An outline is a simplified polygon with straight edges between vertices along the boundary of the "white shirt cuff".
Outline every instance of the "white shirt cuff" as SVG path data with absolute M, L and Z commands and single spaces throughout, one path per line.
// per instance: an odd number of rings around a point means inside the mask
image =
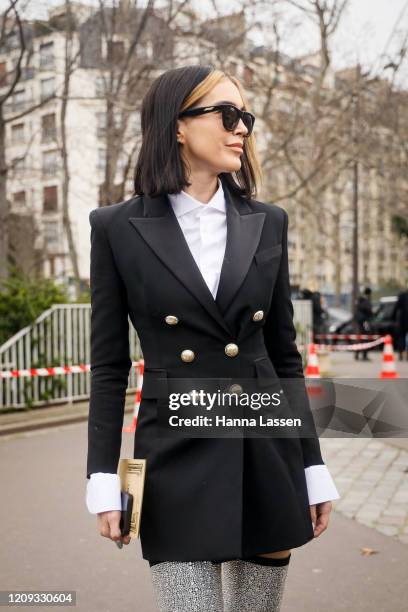
M 305 468 L 305 472 L 309 501 L 309 506 L 327 501 L 330 501 L 341 498 L 340 497 L 333 480 L 327 467 L 324 463 L 323 464 L 315 465 Z
M 93 514 L 106 511 L 121 510 L 121 486 L 119 474 L 98 472 L 92 473 L 90 478 L 87 483 L 86 494 L 86 504 L 89 512 Z

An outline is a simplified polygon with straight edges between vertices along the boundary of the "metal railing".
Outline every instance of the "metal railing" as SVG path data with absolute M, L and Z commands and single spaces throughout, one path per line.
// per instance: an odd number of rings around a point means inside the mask
M 44 311 L 32 324 L 21 330 L 0 347 L 0 369 L 17 371 L 56 366 L 70 366 L 90 363 L 90 322 L 91 308 L 90 304 L 58 304 Z M 43 376 L 16 376 L 9 378 L 0 378 L 0 409 L 13 408 L 22 408 L 61 403 L 89 398 L 90 389 L 90 372 L 83 371 L 76 373 L 68 373 L 63 375 Z M 133 326 L 129 320 L 129 332 L 130 354 L 132 361 L 137 361 L 141 356 L 140 343 Z M 136 388 L 137 379 L 136 372 L 131 368 L 129 378 L 129 389 Z

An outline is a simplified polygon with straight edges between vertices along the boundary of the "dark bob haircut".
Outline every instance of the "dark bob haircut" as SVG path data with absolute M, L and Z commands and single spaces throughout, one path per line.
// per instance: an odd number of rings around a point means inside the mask
M 187 180 L 186 169 L 181 157 L 177 140 L 177 119 L 181 112 L 194 105 L 222 79 L 227 77 L 236 85 L 240 92 L 246 110 L 249 110 L 247 100 L 242 85 L 234 76 L 210 66 L 198 65 L 189 65 L 164 72 L 154 80 L 142 101 L 141 118 L 142 143 L 136 165 L 134 177 L 134 195 L 147 195 L 154 197 L 168 193 L 173 194 L 178 193 L 191 184 Z M 224 179 L 231 191 L 246 198 L 255 197 L 262 174 L 256 151 L 254 133 L 245 138 L 240 170 L 233 173 L 221 173 L 220 177 Z

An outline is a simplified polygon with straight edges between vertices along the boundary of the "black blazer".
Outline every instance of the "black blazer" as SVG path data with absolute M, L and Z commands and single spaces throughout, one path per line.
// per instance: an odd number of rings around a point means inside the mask
M 139 336 L 145 364 L 142 394 L 134 443 L 134 456 L 147 458 L 147 471 L 140 533 L 143 557 L 152 560 L 225 560 L 299 546 L 313 538 L 304 467 L 323 463 L 317 436 L 305 438 L 172 438 L 160 435 L 158 425 L 160 405 L 174 378 L 203 378 L 258 379 L 261 385 L 271 379 L 297 378 L 301 381 L 304 416 L 313 424 L 304 386 L 302 359 L 296 347 L 289 277 L 287 244 L 288 214 L 281 207 L 243 198 L 232 193 L 223 180 L 227 219 L 227 241 L 217 296 L 215 301 L 195 262 L 167 197 L 133 197 L 123 202 L 91 211 L 91 390 L 88 435 L 87 478 L 96 471 L 116 473 L 120 454 L 125 395 L 131 363 L 128 339 L 128 315 Z M 227 355 L 225 347 L 232 343 L 239 349 L 236 355 Z M 184 361 L 181 354 L 188 349 L 194 352 L 193 361 Z M 177 317 L 177 324 L 168 324 L 168 314 Z M 254 321 L 253 314 L 263 310 L 263 318 Z

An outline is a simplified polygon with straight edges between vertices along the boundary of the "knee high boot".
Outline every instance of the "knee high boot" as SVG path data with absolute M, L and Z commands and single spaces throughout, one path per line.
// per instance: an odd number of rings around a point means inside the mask
M 224 608 L 224 612 L 279 612 L 281 606 L 291 553 L 286 558 L 269 558 L 256 556 L 222 563 L 222 581 Z
M 221 573 L 221 565 L 208 561 L 192 561 L 186 562 L 167 561 L 150 564 L 151 576 L 159 612 L 223 612 Z

